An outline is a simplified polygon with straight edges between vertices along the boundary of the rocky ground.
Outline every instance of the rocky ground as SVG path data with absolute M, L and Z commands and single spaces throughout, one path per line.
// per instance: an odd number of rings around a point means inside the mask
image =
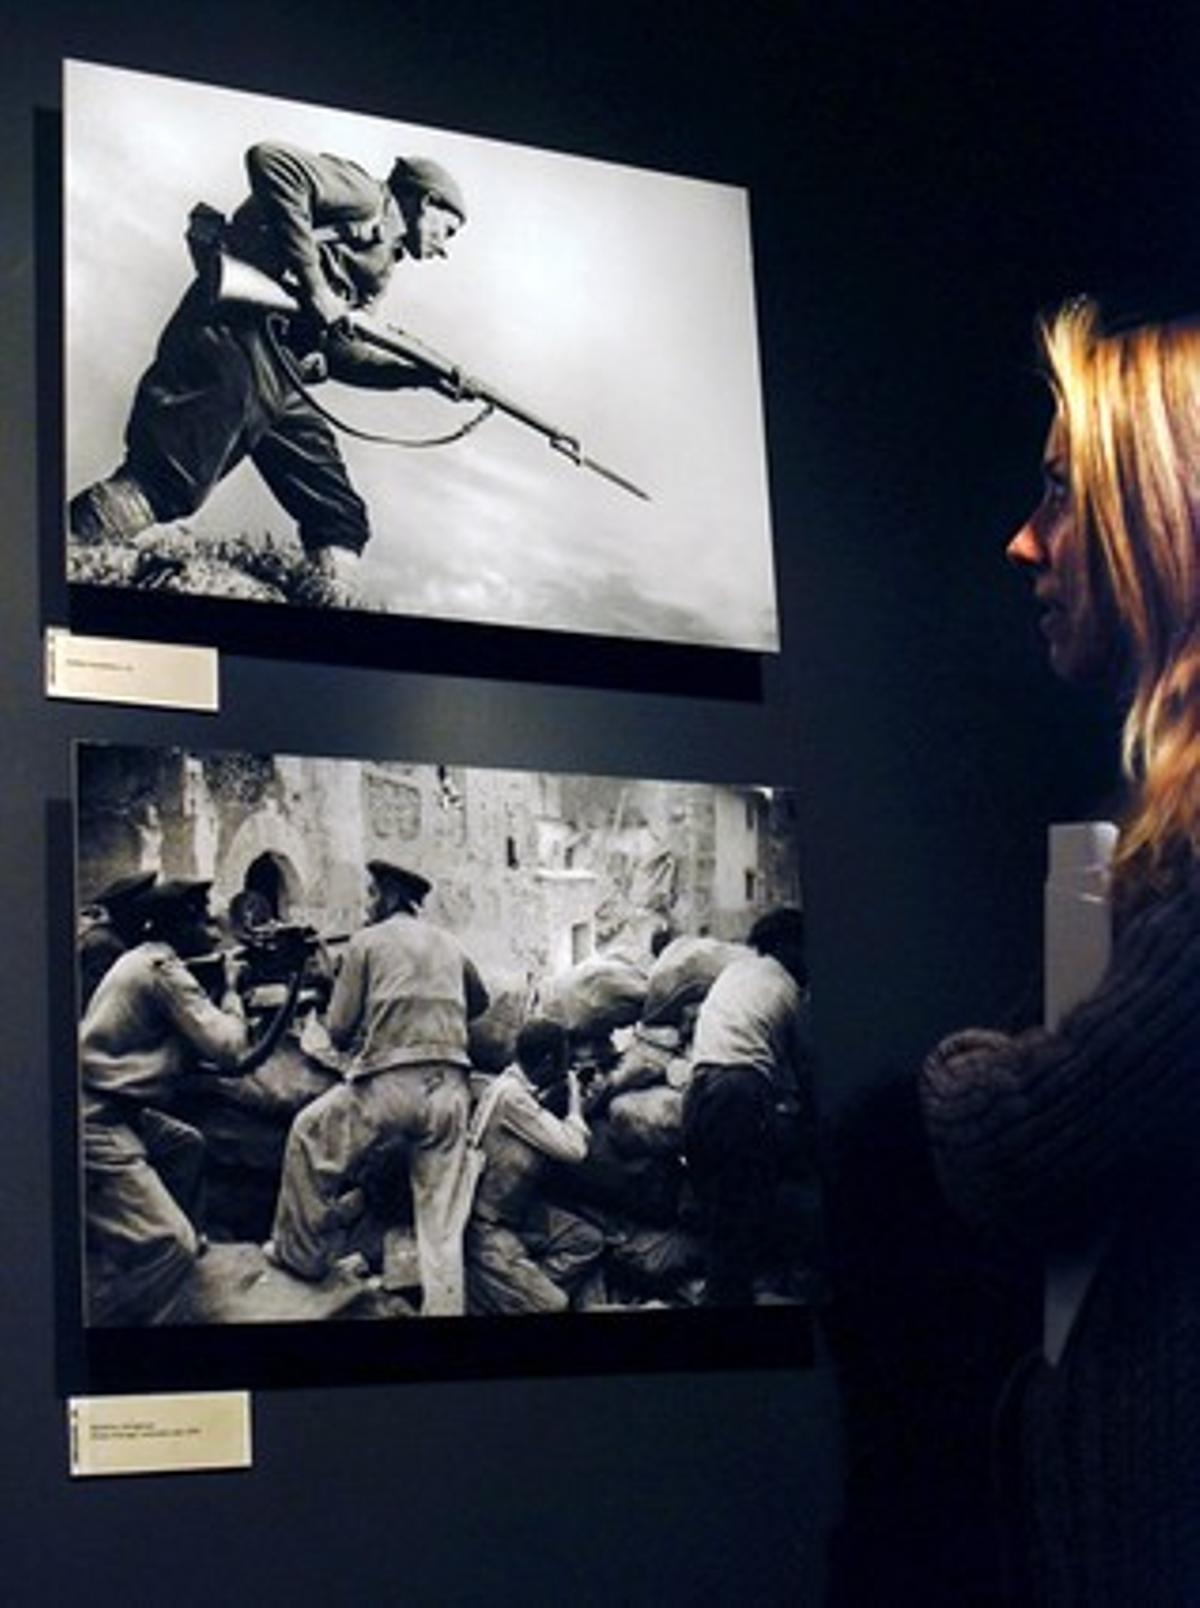
M 74 583 L 246 600 L 318 605 L 327 600 L 314 594 L 313 576 L 305 564 L 303 551 L 295 540 L 282 541 L 267 533 L 253 539 L 244 534 L 216 536 L 178 525 L 156 527 L 129 543 L 71 541 L 68 546 L 67 579 Z

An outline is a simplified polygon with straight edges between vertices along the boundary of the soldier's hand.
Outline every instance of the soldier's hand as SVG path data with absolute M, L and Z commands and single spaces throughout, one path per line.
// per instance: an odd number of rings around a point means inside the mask
M 348 333 L 350 329 L 351 308 L 327 286 L 318 286 L 308 297 L 308 310 L 322 334 Z
M 479 394 L 479 382 L 455 365 L 448 374 L 438 376 L 436 387 L 440 393 L 455 402 L 463 402 L 477 399 Z
M 323 351 L 315 350 L 306 353 L 298 359 L 296 364 L 299 375 L 305 385 L 315 385 L 326 380 L 329 374 L 329 363 Z
M 240 997 L 240 986 L 247 972 L 246 963 L 232 952 L 226 951 L 222 957 L 224 977 L 224 986 L 226 995 L 234 995 Z

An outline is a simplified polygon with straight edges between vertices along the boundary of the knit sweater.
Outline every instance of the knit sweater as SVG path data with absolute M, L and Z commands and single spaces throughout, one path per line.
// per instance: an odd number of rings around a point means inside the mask
M 1200 1604 L 1200 865 L 1170 895 L 1143 906 L 1117 933 L 1109 968 L 1097 991 L 1068 1014 L 1057 1030 L 1011 1037 L 972 1029 L 939 1044 L 922 1071 L 922 1099 L 935 1165 L 951 1201 L 972 1221 L 1014 1233 L 1046 1261 L 1102 1245 L 1098 1267 L 1058 1365 L 1031 1358 L 1011 1387 L 999 1420 L 998 1470 L 1019 1601 L 1068 1605 Z

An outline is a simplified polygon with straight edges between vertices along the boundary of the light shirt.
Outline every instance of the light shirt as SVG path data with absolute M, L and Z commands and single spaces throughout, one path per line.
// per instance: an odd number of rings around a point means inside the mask
M 538 1199 L 542 1177 L 548 1161 L 578 1164 L 586 1158 L 589 1146 L 589 1129 L 581 1116 L 569 1115 L 561 1119 L 540 1104 L 534 1085 L 516 1064 L 501 1074 L 494 1091 L 495 1101 L 481 1140 L 487 1162 L 479 1180 L 474 1208 L 476 1216 L 483 1221 L 502 1222 L 519 1229 Z
M 751 1066 L 772 1080 L 781 1091 L 792 1091 L 797 1081 L 798 1040 L 803 994 L 791 974 L 775 957 L 755 954 L 731 963 L 715 979 L 699 1010 L 693 1044 L 693 1065 L 698 1067 L 703 1064 Z
M 157 941 L 142 943 L 118 958 L 99 982 L 80 1027 L 80 1068 L 85 1089 L 99 1094 L 122 1095 L 150 1103 L 170 1095 L 191 1059 L 200 1057 L 230 1071 L 247 1048 L 246 1022 L 240 1013 L 218 1009 L 170 945 Z
M 519 1066 L 513 1065 L 501 1075 L 505 1082 L 504 1092 L 499 1093 L 487 1131 L 502 1127 L 551 1159 L 571 1163 L 582 1161 L 587 1156 L 589 1129 L 581 1116 L 569 1114 L 561 1119 L 538 1102 L 536 1087 Z

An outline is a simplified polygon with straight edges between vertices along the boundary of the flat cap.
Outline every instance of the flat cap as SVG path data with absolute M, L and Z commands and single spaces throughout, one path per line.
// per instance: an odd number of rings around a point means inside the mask
M 416 157 L 397 157 L 387 181 L 392 191 L 406 187 L 423 193 L 436 203 L 455 213 L 462 222 L 466 222 L 467 214 L 464 194 L 460 185 L 446 168 L 432 158 Z
M 144 907 L 148 916 L 158 915 L 192 902 L 199 904 L 212 885 L 211 879 L 171 878 L 156 883 L 143 897 Z
M 128 908 L 149 891 L 156 879 L 156 871 L 145 871 L 118 877 L 98 892 L 90 902 L 102 906 L 111 912 L 115 909 Z
M 405 899 L 415 905 L 420 905 L 431 890 L 433 884 L 421 874 L 382 859 L 373 859 L 367 862 L 367 871 L 378 883 L 386 882 L 399 889 Z

